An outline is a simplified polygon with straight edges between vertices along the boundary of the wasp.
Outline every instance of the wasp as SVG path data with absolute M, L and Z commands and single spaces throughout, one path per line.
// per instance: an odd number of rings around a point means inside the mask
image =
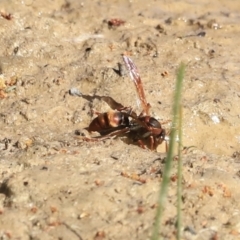
M 112 109 L 110 111 L 102 113 L 97 113 L 97 117 L 93 119 L 87 129 L 90 133 L 94 131 L 101 133 L 99 137 L 89 138 L 85 138 L 85 140 L 90 141 L 100 141 L 109 138 L 117 136 L 126 134 L 128 138 L 134 142 L 138 143 L 140 147 L 145 148 L 147 147 L 151 150 L 156 150 L 157 146 L 162 143 L 165 139 L 166 131 L 162 128 L 161 124 L 158 120 L 151 116 L 149 112 L 150 108 L 150 104 L 147 102 L 144 91 L 142 81 L 140 75 L 136 66 L 131 59 L 127 56 L 123 55 L 123 60 L 129 72 L 130 77 L 134 84 L 141 104 L 142 110 L 141 114 L 136 114 L 131 107 L 125 107 L 110 97 L 104 97 L 104 100 L 110 105 Z

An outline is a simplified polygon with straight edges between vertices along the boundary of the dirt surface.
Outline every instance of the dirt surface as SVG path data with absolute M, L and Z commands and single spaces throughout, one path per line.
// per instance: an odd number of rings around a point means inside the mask
M 94 143 L 82 141 L 76 138 L 75 131 L 86 128 L 93 118 L 92 109 L 101 112 L 109 111 L 109 105 L 95 98 L 85 98 L 69 95 L 69 89 L 75 87 L 88 96 L 110 96 L 125 106 L 132 106 L 139 114 L 134 86 L 122 69 L 120 77 L 118 65 L 122 62 L 121 53 L 127 53 L 137 65 L 142 78 L 147 99 L 151 105 L 151 114 L 161 122 L 167 122 L 163 127 L 169 130 L 176 70 L 182 61 L 187 65 L 183 95 L 183 143 L 185 147 L 194 146 L 183 154 L 183 239 L 240 239 L 240 154 L 239 150 L 240 136 L 239 102 L 240 94 L 239 78 L 240 74 L 239 45 L 240 19 L 240 2 L 226 0 L 202 1 L 129 1 L 115 0 L 101 1 L 25 0 L 19 1 L 1 0 L 0 34 L 0 173 L 0 239 L 143 239 L 150 239 L 155 216 L 157 199 L 164 163 L 164 144 L 160 145 L 156 153 L 127 143 L 121 138 Z M 175 239 L 176 207 L 176 169 L 177 161 L 173 161 L 173 171 L 165 209 L 161 235 L 165 239 Z

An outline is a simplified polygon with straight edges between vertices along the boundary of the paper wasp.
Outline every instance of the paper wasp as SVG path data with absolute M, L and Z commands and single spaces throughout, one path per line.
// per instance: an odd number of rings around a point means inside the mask
M 125 107 L 110 97 L 102 97 L 104 101 L 105 101 L 111 106 L 112 110 L 104 113 L 97 113 L 98 116 L 94 119 L 92 121 L 87 129 L 90 132 L 96 131 L 100 133 L 101 136 L 92 138 L 84 138 L 84 140 L 91 141 L 99 141 L 116 136 L 122 135 L 126 134 L 128 138 L 134 142 L 136 142 L 143 148 L 147 147 L 146 146 L 152 150 L 156 150 L 157 146 L 162 143 L 165 139 L 166 132 L 161 126 L 160 122 L 153 117 L 151 117 L 149 113 L 150 105 L 146 100 L 141 78 L 138 72 L 137 68 L 133 62 L 129 57 L 124 55 L 123 60 L 128 70 L 129 70 L 130 76 L 136 88 L 139 99 L 141 103 L 142 108 L 142 112 L 138 115 L 129 107 Z

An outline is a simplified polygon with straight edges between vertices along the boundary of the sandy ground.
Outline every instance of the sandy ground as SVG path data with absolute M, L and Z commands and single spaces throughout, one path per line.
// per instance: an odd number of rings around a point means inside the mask
M 161 122 L 170 120 L 176 69 L 182 61 L 187 65 L 183 95 L 183 143 L 185 147 L 194 146 L 184 153 L 183 161 L 183 239 L 240 239 L 240 154 L 239 150 L 240 134 L 239 104 L 240 92 L 239 78 L 240 2 L 227 0 L 173 1 L 132 1 L 116 0 L 101 1 L 25 0 L 19 1 L 1 0 L 0 5 L 0 98 L 0 239 L 7 239 L 141 239 L 150 239 L 156 208 L 156 203 L 164 165 L 164 148 L 161 144 L 155 153 L 126 142 L 121 138 L 94 143 L 77 140 L 74 131 L 86 128 L 93 118 L 92 109 L 102 112 L 109 111 L 109 105 L 97 99 L 88 99 L 69 95 L 69 89 L 75 87 L 88 96 L 110 96 L 125 106 L 131 106 L 139 113 L 134 85 L 130 82 L 128 75 L 120 76 L 113 69 L 118 70 L 118 63 L 122 63 L 121 54 L 125 52 L 131 55 L 141 74 L 147 99 L 151 104 L 151 114 Z M 176 207 L 176 161 L 174 161 L 171 181 L 162 226 L 161 236 L 165 239 L 175 239 Z M 113 19 L 122 19 L 126 24 L 112 26 L 108 23 Z M 164 128 L 169 129 L 171 123 L 165 123 Z

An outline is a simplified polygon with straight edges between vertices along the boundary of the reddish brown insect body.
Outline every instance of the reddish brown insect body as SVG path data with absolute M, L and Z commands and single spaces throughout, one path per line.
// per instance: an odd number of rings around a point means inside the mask
M 104 97 L 105 101 L 109 102 L 113 101 L 118 107 L 108 112 L 103 113 L 99 113 L 97 117 L 91 122 L 88 128 L 87 128 L 89 132 L 94 131 L 100 132 L 101 136 L 97 138 L 86 138 L 86 140 L 97 141 L 122 134 L 128 134 L 129 140 L 130 138 L 133 142 L 137 142 L 141 147 L 145 148 L 146 144 L 151 150 L 155 150 L 159 144 L 161 144 L 165 139 L 165 130 L 161 126 L 160 122 L 154 118 L 150 116 L 149 111 L 150 107 L 150 103 L 147 103 L 141 79 L 137 69 L 135 65 L 129 57 L 123 55 L 123 59 L 127 68 L 128 68 L 131 78 L 136 88 L 142 107 L 142 112 L 138 115 L 129 108 L 124 107 L 116 102 L 110 97 Z
M 96 131 L 100 133 L 106 130 L 116 128 L 120 126 L 127 126 L 129 123 L 129 121 L 127 117 L 119 111 L 108 111 L 110 112 L 101 113 L 91 122 L 88 128 L 88 130 L 89 132 Z

